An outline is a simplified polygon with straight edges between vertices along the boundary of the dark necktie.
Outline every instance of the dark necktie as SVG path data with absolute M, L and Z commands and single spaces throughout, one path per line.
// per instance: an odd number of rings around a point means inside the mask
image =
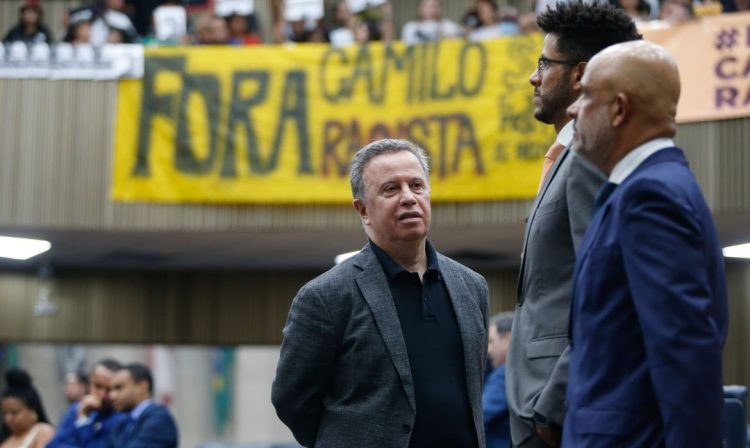
M 597 193 L 594 200 L 594 213 L 596 213 L 604 204 L 614 191 L 618 184 L 610 182 L 605 182 L 600 188 Z

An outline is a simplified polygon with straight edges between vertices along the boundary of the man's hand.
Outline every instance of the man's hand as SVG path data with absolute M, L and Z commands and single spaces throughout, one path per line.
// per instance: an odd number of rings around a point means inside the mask
M 540 439 L 550 448 L 559 448 L 561 445 L 561 439 L 562 433 L 560 425 L 555 423 L 538 413 L 535 413 L 534 418 L 535 430 Z
M 102 403 L 101 399 L 94 395 L 89 394 L 85 396 L 80 400 L 78 409 L 77 414 L 78 417 L 87 417 L 92 412 L 101 409 Z
M 546 427 L 536 426 L 536 432 L 539 437 L 548 446 L 552 448 L 559 448 L 561 445 L 561 430 L 558 428 L 552 428 Z

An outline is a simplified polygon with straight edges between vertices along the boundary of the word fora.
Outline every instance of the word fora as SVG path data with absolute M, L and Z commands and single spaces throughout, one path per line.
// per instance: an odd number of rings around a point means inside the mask
M 353 151 L 374 138 L 395 137 L 408 138 L 431 152 L 436 168 L 436 174 L 442 177 L 458 171 L 460 162 L 471 163 L 473 172 L 481 175 L 485 171 L 472 121 L 468 116 L 461 114 L 434 115 L 410 118 L 391 127 L 383 123 L 377 123 L 364 131 L 356 119 L 348 122 L 329 120 L 322 126 L 323 143 L 321 148 L 313 154 L 310 126 L 307 72 L 303 70 L 288 70 L 283 75 L 283 94 L 273 118 L 256 119 L 252 112 L 268 106 L 271 72 L 264 70 L 233 71 L 229 107 L 223 106 L 220 80 L 217 76 L 205 73 L 195 74 L 185 72 L 186 58 L 181 56 L 156 58 L 146 64 L 137 141 L 136 161 L 131 174 L 136 177 L 149 177 L 151 173 L 151 156 L 155 122 L 168 123 L 170 131 L 170 151 L 174 151 L 174 164 L 177 171 L 191 175 L 204 175 L 217 171 L 222 178 L 238 177 L 238 163 L 246 162 L 249 175 L 262 176 L 279 171 L 282 151 L 296 151 L 296 166 L 293 170 L 299 175 L 345 175 Z M 169 88 L 158 87 L 160 74 L 167 74 L 181 80 Z M 259 136 L 259 128 L 269 123 L 273 123 L 272 137 L 264 142 Z M 206 129 L 200 145 L 204 151 L 198 151 L 194 132 L 196 128 Z M 315 170 L 314 161 L 320 153 L 320 170 Z M 198 97 L 202 107 L 192 107 Z

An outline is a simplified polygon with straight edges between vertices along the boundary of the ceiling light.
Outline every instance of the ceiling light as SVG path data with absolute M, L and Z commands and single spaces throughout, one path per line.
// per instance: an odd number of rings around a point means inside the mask
M 347 259 L 355 255 L 361 251 L 358 250 L 354 251 L 340 254 L 336 256 L 334 261 L 337 265 L 341 263 Z
M 51 244 L 49 241 L 33 239 L 0 236 L 0 257 L 6 258 L 10 258 L 18 260 L 25 260 L 47 251 L 51 248 Z
M 750 243 L 745 243 L 747 244 L 742 244 L 723 248 L 723 254 L 725 257 L 736 258 L 741 258 L 750 259 Z

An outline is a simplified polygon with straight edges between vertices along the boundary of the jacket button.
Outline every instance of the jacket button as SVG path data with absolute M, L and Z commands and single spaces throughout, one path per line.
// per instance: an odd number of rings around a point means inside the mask
M 411 426 L 408 424 L 403 424 L 401 428 L 403 433 L 409 433 L 411 430 Z

